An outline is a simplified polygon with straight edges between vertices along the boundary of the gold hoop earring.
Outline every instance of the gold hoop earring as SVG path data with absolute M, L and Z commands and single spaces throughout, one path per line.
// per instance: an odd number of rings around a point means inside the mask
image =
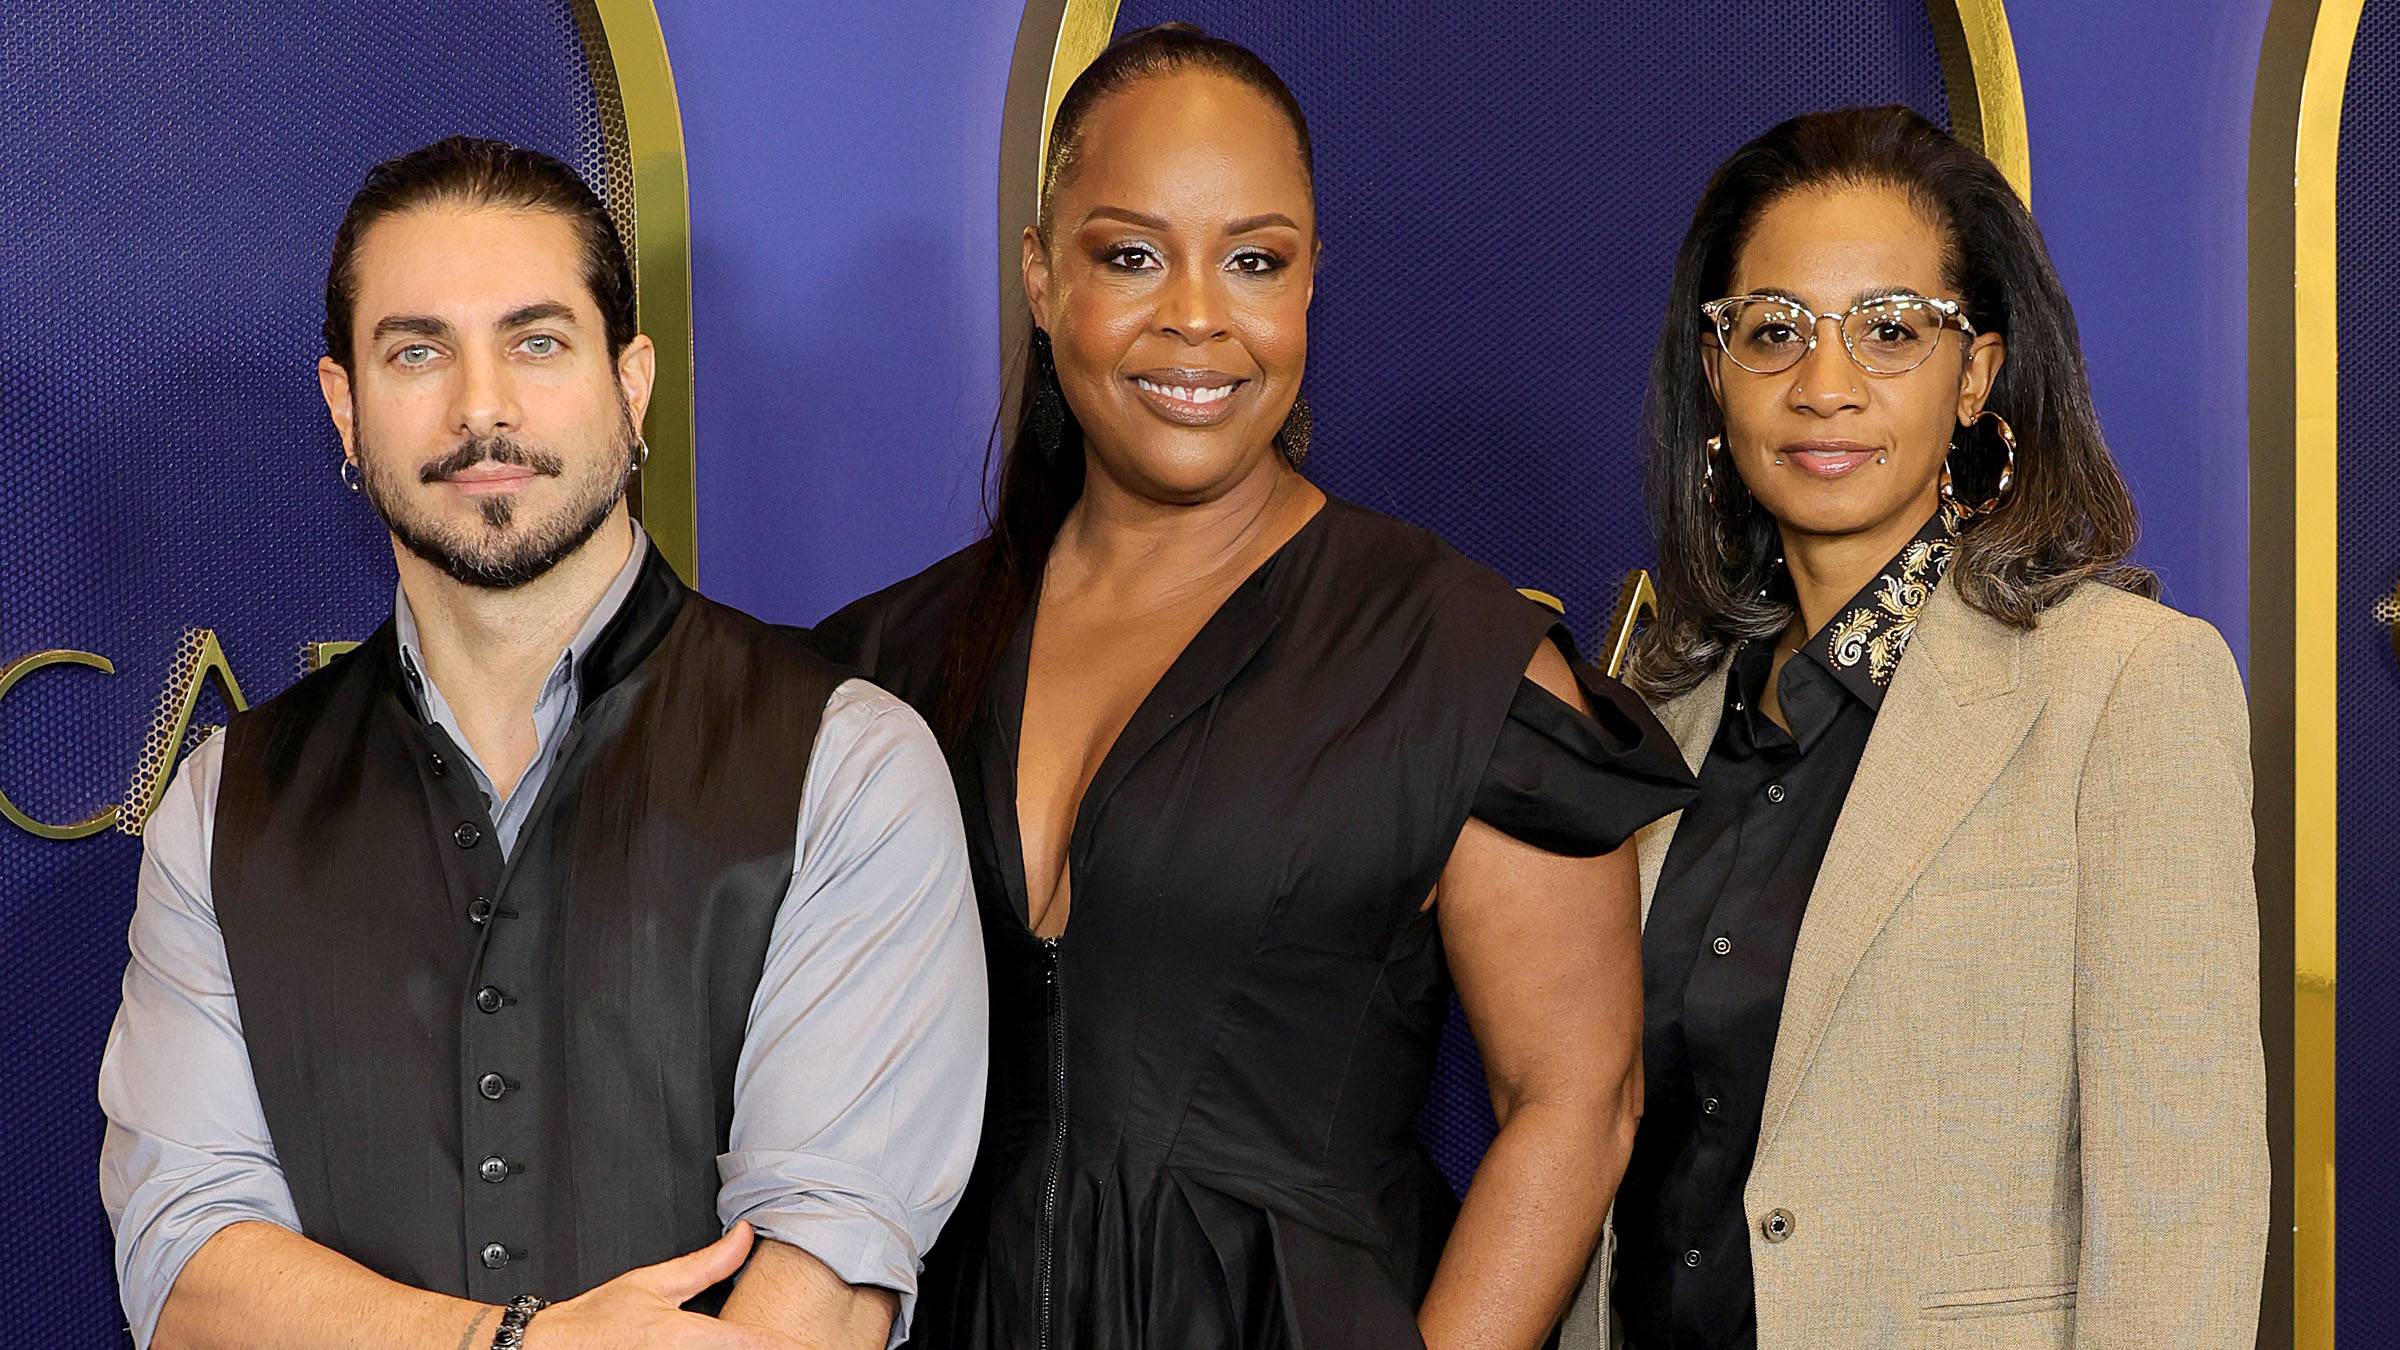
M 1713 474 L 1714 461 L 1723 450 L 1723 436 L 1710 436 L 1704 444 L 1703 456 L 1704 470 L 1703 479 L 1704 495 L 1713 512 L 1722 512 L 1714 489 Z
M 2004 462 L 1992 497 L 1979 505 L 1972 506 L 1959 502 L 1955 496 L 1953 475 L 1946 455 L 1940 489 L 1943 499 L 1956 507 L 1966 516 L 1988 515 L 1998 508 L 2013 488 L 2017 444 L 2010 424 L 1998 413 L 1988 409 L 1981 411 L 1967 426 L 1978 426 L 1988 417 L 1994 424 L 1996 433 L 2004 448 Z

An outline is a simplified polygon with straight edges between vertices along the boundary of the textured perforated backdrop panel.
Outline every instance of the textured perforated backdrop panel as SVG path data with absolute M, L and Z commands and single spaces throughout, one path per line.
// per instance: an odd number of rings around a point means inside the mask
M 362 637 L 387 612 L 393 581 L 388 549 L 362 501 L 336 484 L 337 447 L 314 381 L 325 260 L 336 220 L 367 166 L 453 131 L 499 136 L 562 155 L 599 183 L 609 158 L 576 17 L 567 0 L 419 0 L 307 7 L 243 0 L 196 6 L 153 1 L 11 0 L 0 8 L 0 446 L 0 662 L 43 648 L 81 648 L 109 657 L 117 673 L 63 667 L 37 672 L 0 703 L 0 789 L 37 818 L 69 822 L 123 796 L 173 649 L 187 626 L 214 627 L 253 701 L 289 684 L 303 640 Z M 122 1343 L 109 1240 L 94 1180 L 102 1126 L 93 1087 L 124 964 L 140 846 L 121 834 L 51 843 L 0 822 L 0 1063 L 5 1065 L 5 1130 L 0 1132 L 0 1345 L 72 1350 Z M 211 690 L 199 720 L 220 723 L 226 713 Z
M 1948 126 L 1938 55 L 1923 0 L 1564 5 L 1525 0 L 1390 0 L 1295 4 L 1274 0 L 1126 0 L 1117 31 L 1178 18 L 1258 50 L 1291 84 L 1312 124 L 1325 255 L 1311 316 L 1307 394 L 1316 418 L 1309 474 L 1330 491 L 1430 528 L 1516 583 L 1561 595 L 1577 638 L 1591 649 L 1625 572 L 1651 555 L 1638 497 L 1637 434 L 1641 394 L 1676 249 L 1707 176 L 1731 149 L 1790 114 L 1849 103 L 1906 103 Z M 1480 1065 L 1455 1009 L 1421 1127 L 1439 1163 L 1462 1188 L 1494 1131 Z
M 2400 138 L 2400 7 L 2370 3 L 2363 12 L 2344 98 L 2338 181 L 2338 282 L 2340 310 L 2337 647 L 2339 964 L 2337 1110 L 2342 1208 L 2351 1216 L 2374 1216 L 2400 1198 L 2400 1163 L 2389 1149 L 2358 1142 L 2388 1138 L 2400 1106 L 2400 911 L 2390 902 L 2400 866 L 2400 795 L 2392 766 L 2400 761 L 2400 663 L 2373 609 L 2400 581 L 2400 452 L 2392 429 L 2400 424 L 2400 358 L 2377 317 L 2400 299 L 2400 172 L 2392 153 Z M 2337 1339 L 2344 1345 L 2387 1344 L 2400 1320 L 2400 1284 L 2379 1275 L 2400 1268 L 2400 1238 L 2371 1218 L 2339 1226 L 2337 1267 L 2354 1275 L 2339 1281 Z

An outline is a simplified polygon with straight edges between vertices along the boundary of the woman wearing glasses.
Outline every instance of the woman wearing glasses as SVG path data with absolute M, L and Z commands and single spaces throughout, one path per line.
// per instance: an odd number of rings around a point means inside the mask
M 1701 796 L 1642 835 L 1647 1109 L 1617 1205 L 1613 1300 L 1594 1282 L 1570 1319 L 1569 1345 L 1594 1344 L 1610 1301 L 1631 1347 L 2251 1345 L 2268 1214 L 2245 692 L 2225 644 L 2210 626 L 2157 604 L 2155 577 L 2127 563 L 2136 515 L 2094 414 L 2071 312 L 2034 223 L 1993 165 L 1914 114 L 1894 107 L 1798 117 L 1736 152 L 1707 188 L 1679 257 L 1648 399 L 1648 487 L 1659 540 L 1659 609 L 1632 672 L 1700 774 Z

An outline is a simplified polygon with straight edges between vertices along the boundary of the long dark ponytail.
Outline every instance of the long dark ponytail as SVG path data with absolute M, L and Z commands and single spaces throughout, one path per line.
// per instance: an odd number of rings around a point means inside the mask
M 988 536 L 967 601 L 953 620 L 945 642 L 932 723 L 945 749 L 958 751 L 984 702 L 998 662 L 1039 591 L 1050 548 L 1085 487 L 1083 431 L 1059 390 L 1046 335 L 1037 329 L 1019 355 L 1019 416 L 1008 436 L 994 492 L 986 501 Z M 1263 93 L 1287 115 L 1296 133 L 1303 168 L 1313 183 L 1313 158 L 1306 121 L 1296 100 L 1281 78 L 1258 55 L 1189 24 L 1167 23 L 1138 30 L 1115 40 L 1071 84 L 1055 113 L 1044 163 L 1038 230 L 1046 245 L 1051 237 L 1051 211 L 1060 184 L 1075 171 L 1089 112 L 1107 97 L 1154 76 L 1195 69 L 1226 75 Z M 998 426 L 986 452 L 985 482 L 992 482 L 990 459 L 1000 443 Z

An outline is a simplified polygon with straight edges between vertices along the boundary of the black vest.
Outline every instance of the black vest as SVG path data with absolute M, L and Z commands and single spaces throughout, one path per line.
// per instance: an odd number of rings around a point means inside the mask
M 416 710 L 389 621 L 362 647 L 229 724 L 216 816 L 211 877 L 245 1038 L 271 1137 L 306 1236 L 402 1283 L 490 1303 L 528 1292 L 557 1300 L 717 1238 L 717 1155 L 728 1147 L 736 1064 L 775 916 L 791 879 L 802 788 L 825 702 L 843 675 L 788 633 L 688 592 L 653 550 L 631 595 L 584 658 L 577 715 L 507 864 L 462 750 Z

